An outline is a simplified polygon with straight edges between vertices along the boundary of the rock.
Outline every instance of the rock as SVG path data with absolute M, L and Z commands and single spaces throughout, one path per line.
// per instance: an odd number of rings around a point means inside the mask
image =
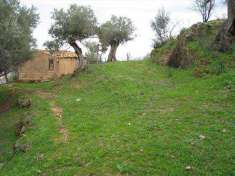
M 80 102 L 82 100 L 79 98 L 75 100 L 78 102 Z
M 21 128 L 20 135 L 23 135 L 25 133 L 26 129 L 26 127 L 24 126 Z
M 17 105 L 21 108 L 27 108 L 31 107 L 32 103 L 32 100 L 30 98 L 24 97 L 20 97 L 19 99 L 18 97 Z
M 31 116 L 27 116 L 23 121 L 24 125 L 27 127 L 32 125 L 32 117 Z
M 228 131 L 225 129 L 223 129 L 222 132 L 225 133 Z
M 21 143 L 17 141 L 14 145 L 13 148 L 14 152 L 16 153 L 21 152 L 25 153 L 29 150 L 30 146 L 29 144 L 21 144 Z
M 15 128 L 15 133 L 17 137 L 22 136 L 26 131 L 27 127 L 30 127 L 32 124 L 32 118 L 33 117 L 30 116 L 26 117 L 24 120 L 20 120 L 20 121 L 16 123 Z
M 201 135 L 198 137 L 202 140 L 205 140 L 207 138 L 203 135 Z
M 38 154 L 36 157 L 37 161 L 41 161 L 44 160 L 44 154 Z
M 23 121 L 18 121 L 20 122 L 16 123 L 15 128 L 15 133 L 17 137 L 21 136 L 23 131 L 24 134 L 25 130 L 25 129 Z
M 185 169 L 187 171 L 191 171 L 192 170 L 192 166 L 186 166 Z

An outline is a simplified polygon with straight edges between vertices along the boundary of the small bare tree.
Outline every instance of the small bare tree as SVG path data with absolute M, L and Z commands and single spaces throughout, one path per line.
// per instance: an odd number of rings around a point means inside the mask
M 203 21 L 204 22 L 208 22 L 210 18 L 215 7 L 215 0 L 194 0 L 193 9 L 201 14 Z
M 172 34 L 176 27 L 178 23 L 173 24 L 171 23 L 171 19 L 167 11 L 163 8 L 161 9 L 159 9 L 158 13 L 154 19 L 151 23 L 151 26 L 156 35 L 156 39 L 154 41 L 154 48 L 156 48 L 160 46 L 167 41 L 173 37 Z
M 155 31 L 157 38 L 157 39 L 160 43 L 164 43 L 169 37 L 169 26 L 168 28 L 170 21 L 170 17 L 169 15 L 164 8 L 163 8 L 159 10 L 157 15 L 151 23 L 151 26 L 154 31 Z

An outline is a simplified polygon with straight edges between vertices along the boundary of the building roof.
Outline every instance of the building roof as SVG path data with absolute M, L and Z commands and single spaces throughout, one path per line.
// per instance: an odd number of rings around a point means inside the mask
M 59 58 L 77 58 L 77 56 L 75 52 L 68 51 L 62 50 L 57 52 L 56 52 L 52 55 Z
M 64 50 L 62 50 L 55 52 L 53 55 L 53 57 L 62 58 L 77 58 L 77 56 L 75 52 L 68 51 Z M 45 50 L 37 50 L 37 52 L 45 54 L 50 55 L 49 51 Z

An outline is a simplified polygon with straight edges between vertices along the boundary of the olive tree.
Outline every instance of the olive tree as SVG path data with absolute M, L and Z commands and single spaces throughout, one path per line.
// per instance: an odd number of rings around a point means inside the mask
M 36 9 L 33 7 L 29 8 L 22 6 L 18 0 L 0 0 L 0 75 L 4 74 L 7 78 L 6 74 L 17 69 L 18 65 L 30 58 L 34 47 L 35 47 L 35 40 L 32 36 L 33 30 L 37 25 L 39 18 L 38 14 L 36 13 Z
M 77 6 L 76 4 L 72 4 L 68 10 L 60 9 L 59 10 L 55 9 L 53 13 L 52 18 L 54 22 L 49 31 L 49 34 L 54 38 L 54 42 L 50 44 L 53 44 L 55 47 L 55 43 L 57 43 L 57 46 L 61 47 L 65 44 L 69 44 L 75 51 L 80 61 L 80 66 L 84 66 L 84 62 L 83 53 L 81 46 L 79 46 L 78 42 L 82 42 L 83 40 L 88 38 L 96 34 L 97 28 L 97 19 L 95 15 L 93 10 L 89 7 L 85 6 Z
M 110 52 L 108 58 L 108 62 L 112 62 L 117 60 L 116 57 L 117 48 L 122 44 L 123 44 L 133 39 L 134 38 L 133 33 L 134 35 L 135 28 L 131 20 L 132 19 L 130 19 L 126 17 L 118 17 L 113 15 L 110 20 L 101 25 L 99 31 L 98 35 L 101 43 L 102 45 L 103 50 L 107 50 L 108 47 L 110 47 Z
M 53 41 L 48 41 L 44 43 L 44 45 L 47 49 L 52 56 L 53 54 L 54 53 L 59 50 L 60 46 L 59 42 L 55 40 Z
M 215 0 L 194 0 L 193 5 L 194 10 L 200 13 L 202 17 L 203 21 L 204 22 L 208 22 L 210 18 L 215 7 Z

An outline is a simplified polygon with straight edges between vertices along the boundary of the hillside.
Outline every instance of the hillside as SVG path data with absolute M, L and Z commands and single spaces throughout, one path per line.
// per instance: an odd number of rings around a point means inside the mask
M 220 69 L 222 65 L 225 69 L 235 69 L 235 41 L 231 48 L 228 52 L 220 52 L 217 48 L 217 36 L 221 30 L 223 26 L 224 22 L 223 20 L 215 20 L 207 23 L 199 23 L 194 25 L 187 29 L 183 29 L 176 39 L 173 39 L 167 42 L 160 47 L 153 50 L 151 54 L 152 60 L 157 63 L 163 65 L 168 65 L 172 67 L 181 68 L 190 68 L 192 67 L 198 71 L 201 75 L 208 74 L 217 74 L 224 71 Z
M 235 70 L 229 70 L 219 75 L 208 75 L 202 78 L 194 78 L 193 69 L 177 70 L 155 65 L 148 61 L 141 61 L 137 62 L 123 62 L 90 66 L 88 71 L 71 78 L 67 77 L 61 80 L 44 83 L 16 83 L 0 87 L 0 101 L 3 105 L 11 95 L 17 96 L 21 94 L 31 97 L 32 101 L 32 107 L 28 109 L 21 109 L 12 103 L 12 107 L 9 111 L 0 114 L 0 175 L 4 176 L 61 175 L 91 175 L 101 176 L 108 175 L 136 175 L 140 176 L 165 175 L 234 175 L 235 155 L 235 142 L 234 138 L 235 130 Z M 20 119 L 32 118 L 32 125 L 29 126 L 21 137 L 15 137 L 15 125 Z M 17 150 L 14 156 L 12 152 L 12 147 L 15 143 L 19 146 L 27 146 L 27 151 Z M 14 102 L 15 98 L 10 101 Z

